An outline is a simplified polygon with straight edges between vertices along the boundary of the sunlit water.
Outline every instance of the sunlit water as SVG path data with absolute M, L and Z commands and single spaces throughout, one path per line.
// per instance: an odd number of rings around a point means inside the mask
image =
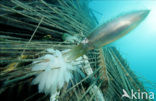
M 127 61 L 131 68 L 137 76 L 142 77 L 143 77 L 148 80 L 149 80 L 153 83 L 156 83 L 156 0 L 110 0 L 93 0 L 90 4 L 90 8 L 95 11 L 94 12 L 99 22 L 100 23 L 104 22 L 115 17 L 121 13 L 135 10 L 146 9 L 150 9 L 151 11 L 147 18 L 135 29 L 127 35 L 120 39 L 110 44 L 111 45 L 116 46 L 118 50 L 119 50 L 121 54 Z M 148 86 L 150 86 L 145 83 L 144 82 L 145 87 Z M 156 89 L 156 88 L 152 88 L 155 89 Z

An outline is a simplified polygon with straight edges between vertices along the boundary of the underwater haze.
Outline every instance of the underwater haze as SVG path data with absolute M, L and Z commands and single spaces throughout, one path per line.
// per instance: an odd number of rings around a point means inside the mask
M 0 0 L 0 99 L 7 101 L 133 101 L 151 101 L 156 100 L 156 46 L 156 0 L 151 1 L 149 0 Z
M 117 47 L 117 48 L 122 55 L 127 61 L 127 62 L 130 66 L 130 67 L 138 77 L 144 81 L 145 79 L 148 80 L 153 83 L 156 83 L 156 0 L 142 0 L 144 1 L 136 0 L 94 0 L 90 3 L 90 7 L 94 12 L 100 24 L 109 20 L 121 14 L 122 13 L 131 11 L 136 10 L 143 10 L 148 9 L 151 11 L 150 12 L 146 19 L 136 28 L 127 35 L 116 41 L 110 44 L 109 45 Z M 149 87 L 150 86 L 145 83 L 144 82 L 145 87 Z M 156 88 L 152 86 L 152 90 L 154 90 L 154 92 Z

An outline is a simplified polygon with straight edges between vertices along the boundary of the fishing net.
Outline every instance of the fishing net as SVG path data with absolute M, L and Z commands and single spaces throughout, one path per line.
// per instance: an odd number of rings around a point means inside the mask
M 138 79 L 136 75 L 132 72 L 126 62 L 115 47 L 106 47 L 102 49 L 96 49 L 89 51 L 86 55 L 82 56 L 80 60 L 77 60 L 76 67 L 80 69 L 72 72 L 73 77 L 69 82 L 63 85 L 63 87 L 52 96 L 48 94 L 40 93 L 38 91 L 38 85 L 32 85 L 32 81 L 35 77 L 35 76 L 44 71 L 32 71 L 32 67 L 34 66 L 33 62 L 38 60 L 41 57 L 47 54 L 52 54 L 45 50 L 52 49 L 50 48 L 61 51 L 69 49 L 78 44 L 99 24 L 95 17 L 92 10 L 88 6 L 90 0 L 54 0 L 50 1 L 42 0 L 1 0 L 0 3 L 0 72 L 0 98 L 6 101 L 14 100 L 17 101 L 47 101 L 51 100 L 68 101 L 93 101 L 91 100 L 100 101 L 130 101 L 126 98 L 122 98 L 123 90 L 124 88 L 130 96 L 132 89 L 137 92 L 139 88 L 141 92 L 142 91 L 146 91 L 142 83 Z

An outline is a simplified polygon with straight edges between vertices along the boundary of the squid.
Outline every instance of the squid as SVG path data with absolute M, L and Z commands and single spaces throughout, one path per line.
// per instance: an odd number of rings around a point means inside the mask
M 99 26 L 92 31 L 80 44 L 72 48 L 69 52 L 65 54 L 65 56 L 68 60 L 72 60 L 76 59 L 81 56 L 85 54 L 88 51 L 93 49 L 97 49 L 102 47 L 108 44 L 113 42 L 118 39 L 124 36 L 128 33 L 134 29 L 147 17 L 150 12 L 150 10 L 136 10 L 138 11 L 129 12 L 125 14 L 123 14 Z

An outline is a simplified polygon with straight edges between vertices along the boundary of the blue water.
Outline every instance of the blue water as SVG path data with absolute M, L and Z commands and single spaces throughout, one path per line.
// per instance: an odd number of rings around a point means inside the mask
M 110 44 L 110 45 L 118 47 L 117 48 L 121 54 L 127 61 L 131 68 L 138 77 L 143 81 L 148 80 L 151 82 L 156 84 L 156 0 L 109 0 L 94 0 L 90 3 L 90 7 L 94 12 L 100 24 L 101 23 L 102 23 L 117 16 L 118 15 L 120 15 L 120 13 L 127 12 L 135 10 L 146 9 L 150 9 L 151 11 L 147 18 L 135 29 L 127 35 L 120 39 Z M 153 88 L 149 90 L 155 91 L 156 88 L 148 84 L 150 83 L 144 83 L 144 84 L 146 88 L 151 87 Z M 156 96 L 156 91 L 155 94 Z

